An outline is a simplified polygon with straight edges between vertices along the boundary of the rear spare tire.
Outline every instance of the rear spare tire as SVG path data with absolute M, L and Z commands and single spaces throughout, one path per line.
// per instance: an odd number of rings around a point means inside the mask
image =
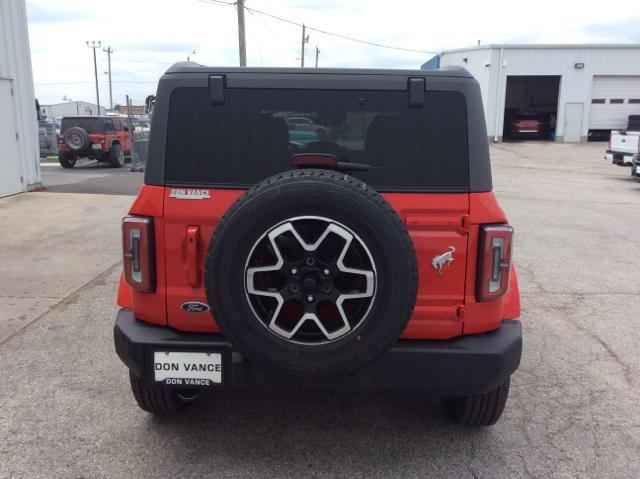
M 321 170 L 307 169 L 283 173 L 272 177 L 253 187 L 230 208 L 220 222 L 211 239 L 205 265 L 205 282 L 207 297 L 216 321 L 227 339 L 242 353 L 251 359 L 281 372 L 304 376 L 325 376 L 351 373 L 369 363 L 395 343 L 410 318 L 415 303 L 418 280 L 417 264 L 413 244 L 399 216 L 381 195 L 360 181 L 343 173 Z
M 80 152 L 85 150 L 89 147 L 90 143 L 89 135 L 86 130 L 80 127 L 71 127 L 66 130 L 63 137 L 65 143 L 72 151 L 76 152 Z

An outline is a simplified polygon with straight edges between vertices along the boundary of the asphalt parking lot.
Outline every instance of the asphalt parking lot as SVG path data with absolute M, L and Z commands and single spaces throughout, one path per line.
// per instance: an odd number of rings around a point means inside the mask
M 440 412 L 437 400 L 397 394 L 344 394 L 295 391 L 209 394 L 179 419 L 155 419 L 139 410 L 130 394 L 126 369 L 113 352 L 112 337 L 119 258 L 81 288 L 56 303 L 38 319 L 0 344 L 0 368 L 5 386 L 0 391 L 0 477 L 30 478 L 37 477 L 310 477 L 581 478 L 640 478 L 640 327 L 638 309 L 640 294 L 640 256 L 633 252 L 639 233 L 640 184 L 629 180 L 629 169 L 614 166 L 601 159 L 605 144 L 568 145 L 531 142 L 492 146 L 495 189 L 516 230 L 515 253 L 523 296 L 524 353 L 521 367 L 514 377 L 506 412 L 496 426 L 480 430 L 451 426 Z M 57 192 L 135 193 L 142 175 L 94 166 L 65 171 L 52 165 L 43 169 L 43 179 Z M 75 254 L 79 262 L 87 254 L 81 247 Z
M 112 168 L 108 163 L 101 163 L 95 160 L 81 159 L 73 169 L 63 169 L 57 162 L 41 163 L 42 180 L 47 192 L 98 194 L 125 195 L 137 195 L 143 180 L 144 174 L 140 172 L 134 173 L 130 171 L 130 163 L 126 163 L 124 168 Z

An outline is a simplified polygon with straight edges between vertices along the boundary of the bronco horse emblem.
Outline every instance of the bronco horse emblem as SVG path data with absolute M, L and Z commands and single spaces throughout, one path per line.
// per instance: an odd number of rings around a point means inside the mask
M 454 246 L 449 246 L 447 251 L 440 255 L 435 256 L 432 260 L 432 265 L 438 275 L 443 275 L 443 268 L 445 265 L 449 265 L 453 262 L 454 258 L 453 254 L 456 250 Z

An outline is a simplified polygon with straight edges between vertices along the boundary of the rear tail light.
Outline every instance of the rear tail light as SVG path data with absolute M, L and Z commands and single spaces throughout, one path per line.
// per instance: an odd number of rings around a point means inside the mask
M 124 276 L 127 283 L 133 288 L 138 291 L 145 292 L 151 292 L 155 290 L 155 262 L 153 232 L 153 219 L 144 217 L 128 216 L 123 219 L 122 229 L 123 235 L 123 244 Z
M 481 302 L 488 301 L 498 298 L 506 293 L 508 289 L 511 264 L 511 256 L 513 228 L 507 225 L 486 225 L 481 228 L 480 237 L 479 264 L 479 270 L 477 288 L 476 294 L 477 300 Z

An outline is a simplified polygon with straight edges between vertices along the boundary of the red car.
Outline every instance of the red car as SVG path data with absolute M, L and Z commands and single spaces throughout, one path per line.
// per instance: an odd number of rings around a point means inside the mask
M 122 167 L 125 162 L 125 155 L 130 155 L 131 149 L 128 123 L 126 119 L 114 117 L 107 117 L 89 116 L 87 117 L 63 117 L 61 121 L 61 132 L 58 138 L 59 163 L 64 168 L 74 168 L 78 158 L 84 157 L 110 163 L 114 167 Z
M 549 120 L 544 115 L 537 113 L 522 113 L 517 115 L 510 125 L 511 136 L 521 138 L 546 138 L 549 134 Z
M 512 373 L 519 367 L 522 346 L 518 284 L 512 257 L 512 229 L 492 190 L 489 153 L 479 84 L 463 69 L 420 71 L 211 68 L 189 64 L 176 64 L 161 78 L 154 110 L 144 185 L 123 223 L 124 269 L 118 292 L 119 311 L 115 325 L 115 349 L 128 369 L 133 395 L 141 409 L 158 415 L 180 413 L 204 389 L 312 387 L 355 390 L 415 390 L 441 397 L 444 409 L 455 423 L 477 426 L 495 424 L 505 408 Z M 314 118 L 314 123 L 335 132 L 332 137 L 304 144 L 290 143 L 288 116 Z

